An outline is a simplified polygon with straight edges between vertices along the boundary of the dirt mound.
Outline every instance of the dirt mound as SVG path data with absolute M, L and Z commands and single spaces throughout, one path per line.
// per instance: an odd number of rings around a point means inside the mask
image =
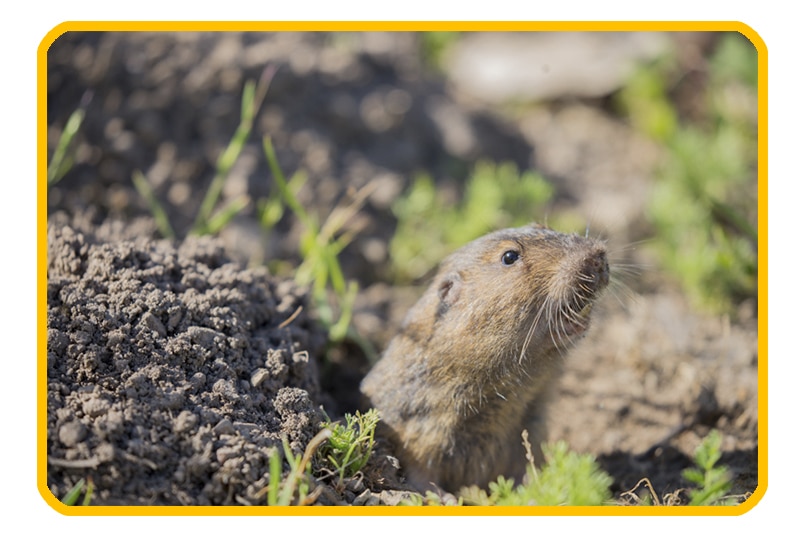
M 273 447 L 286 435 L 294 451 L 301 452 L 321 421 L 319 380 L 314 355 L 324 340 L 304 311 L 291 318 L 304 304 L 303 294 L 290 282 L 277 283 L 264 269 L 248 270 L 229 260 L 216 240 L 190 237 L 179 246 L 149 239 L 102 241 L 94 234 L 51 223 L 48 229 L 48 486 L 59 497 L 89 470 L 97 490 L 95 504 L 227 504 L 264 502 L 254 496 L 267 484 L 268 460 Z

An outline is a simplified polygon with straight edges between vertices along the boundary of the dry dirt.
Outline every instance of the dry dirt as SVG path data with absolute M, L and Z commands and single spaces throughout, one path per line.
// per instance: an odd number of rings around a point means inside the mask
M 441 187 L 458 190 L 459 176 L 479 159 L 509 160 L 542 171 L 558 190 L 556 207 L 578 211 L 608 238 L 617 265 L 634 265 L 636 273 L 603 300 L 587 338 L 570 354 L 551 413 L 550 438 L 566 440 L 574 450 L 593 453 L 613 478 L 617 496 L 647 476 L 660 496 L 686 486 L 680 477 L 699 441 L 714 427 L 723 434 L 723 462 L 735 473 L 734 493 L 746 495 L 758 486 L 757 335 L 755 303 L 744 302 L 735 318 L 709 316 L 691 307 L 679 288 L 635 242 L 652 238 L 643 210 L 660 152 L 610 113 L 601 96 L 554 98 L 510 116 L 477 96 L 453 74 L 435 72 L 421 61 L 417 34 L 68 33 L 52 44 L 48 57 L 48 121 L 50 151 L 70 112 L 91 95 L 72 171 L 48 193 L 48 487 L 59 499 L 80 478 L 90 476 L 96 487 L 95 504 L 263 504 L 270 452 L 284 435 L 297 453 L 303 450 L 325 416 L 337 417 L 356 408 L 355 390 L 369 363 L 356 345 L 337 346 L 325 353 L 325 340 L 303 289 L 259 266 L 278 258 L 296 263 L 299 226 L 287 215 L 270 234 L 260 231 L 255 204 L 273 190 L 259 138 L 270 134 L 287 174 L 304 168 L 310 176 L 299 200 L 325 214 L 350 190 L 373 180 L 379 185 L 353 225 L 362 231 L 341 257 L 346 276 L 361 285 L 354 325 L 373 344 L 384 347 L 422 287 L 395 287 L 388 277 L 388 242 L 396 226 L 390 207 L 417 170 L 427 170 Z M 185 237 L 213 172 L 213 164 L 238 125 L 241 84 L 260 75 L 266 64 L 278 67 L 253 136 L 222 193 L 226 199 L 246 193 L 252 203 L 217 239 Z M 381 447 L 368 470 L 370 475 L 340 491 L 323 481 L 318 504 L 396 503 L 402 477 Z M 142 169 L 166 208 L 180 238 L 173 242 L 158 239 L 146 205 L 132 187 L 131 174 Z M 680 34 L 647 46 L 677 46 L 689 57 L 702 57 L 714 41 L 705 34 Z

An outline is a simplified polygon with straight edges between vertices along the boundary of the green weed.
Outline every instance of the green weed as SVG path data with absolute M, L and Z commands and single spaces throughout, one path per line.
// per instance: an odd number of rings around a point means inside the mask
M 402 282 L 417 280 L 433 269 L 443 257 L 460 246 L 492 230 L 525 224 L 542 215 L 543 208 L 553 195 L 553 188 L 540 174 L 530 171 L 520 172 L 514 163 L 478 162 L 466 182 L 463 198 L 456 202 L 449 200 L 436 187 L 431 177 L 425 174 L 418 175 L 407 193 L 396 201 L 392 208 L 398 222 L 397 230 L 390 243 L 390 252 L 396 279 Z
M 727 496 L 732 486 L 732 475 L 726 467 L 715 465 L 721 457 L 721 436 L 718 431 L 712 430 L 696 449 L 694 457 L 695 467 L 685 469 L 682 474 L 685 480 L 696 485 L 694 489 L 689 490 L 689 505 L 701 506 L 714 505 L 738 505 L 737 498 Z
M 334 468 L 334 472 L 339 474 L 339 484 L 341 485 L 344 478 L 352 477 L 366 465 L 372 452 L 375 430 L 380 417 L 376 409 L 371 409 L 363 414 L 356 411 L 355 415 L 345 414 L 345 425 L 337 422 L 329 422 L 323 425 L 332 432 L 327 442 L 320 449 L 320 456 L 328 462 Z

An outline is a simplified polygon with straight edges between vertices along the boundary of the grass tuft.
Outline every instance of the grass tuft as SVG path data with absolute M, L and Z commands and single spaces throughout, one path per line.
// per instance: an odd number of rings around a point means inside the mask
M 319 455 L 334 467 L 334 472 L 339 474 L 339 485 L 342 485 L 344 479 L 356 475 L 367 463 L 373 450 L 375 429 L 380 418 L 378 412 L 373 408 L 363 414 L 357 411 L 355 415 L 345 414 L 345 425 L 337 422 L 328 422 L 323 425 L 332 432 L 327 442 L 320 448 Z

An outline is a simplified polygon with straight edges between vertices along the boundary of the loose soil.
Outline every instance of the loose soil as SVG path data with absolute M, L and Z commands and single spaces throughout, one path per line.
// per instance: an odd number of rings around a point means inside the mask
M 601 301 L 588 337 L 569 355 L 551 412 L 550 439 L 565 439 L 575 451 L 592 453 L 612 476 L 617 497 L 647 476 L 659 497 L 686 487 L 681 475 L 701 439 L 713 428 L 723 433 L 722 461 L 735 475 L 733 493 L 745 496 L 758 486 L 757 335 L 755 303 L 745 301 L 734 318 L 710 316 L 692 307 L 677 285 L 636 242 L 654 238 L 644 212 L 660 151 L 611 114 L 603 97 L 615 89 L 606 78 L 600 94 L 571 91 L 511 113 L 471 90 L 454 71 L 437 71 L 422 61 L 418 33 L 67 33 L 55 41 L 48 54 L 48 119 L 50 152 L 71 111 L 90 97 L 72 169 L 48 194 L 48 345 L 47 349 L 48 487 L 59 499 L 81 478 L 90 477 L 96 488 L 94 504 L 264 504 L 270 456 L 285 436 L 294 452 L 301 453 L 326 417 L 336 418 L 357 408 L 357 385 L 370 363 L 355 343 L 328 347 L 308 297 L 282 266 L 296 264 L 300 226 L 289 214 L 269 233 L 259 227 L 257 201 L 274 193 L 259 138 L 271 135 L 287 175 L 301 168 L 309 174 L 299 201 L 324 216 L 354 189 L 376 181 L 376 190 L 351 225 L 359 237 L 341 253 L 345 275 L 361 284 L 353 325 L 375 347 L 385 346 L 423 286 L 397 287 L 390 278 L 388 244 L 396 224 L 390 207 L 418 170 L 430 173 L 440 188 L 457 195 L 464 172 L 483 157 L 538 169 L 557 187 L 554 209 L 582 213 L 608 239 L 617 265 L 634 265 L 639 275 L 627 277 Z M 186 237 L 213 172 L 213 165 L 237 126 L 243 81 L 258 78 L 267 64 L 278 67 L 253 135 L 223 190 L 224 200 L 247 194 L 251 205 L 215 238 Z M 312 486 L 317 504 L 396 504 L 406 493 L 393 453 L 381 443 L 365 473 L 341 486 L 322 475 Z M 145 202 L 133 188 L 131 174 L 143 170 L 179 234 L 174 242 L 159 239 Z M 708 34 L 678 34 L 640 46 L 676 46 L 695 63 L 714 45 Z M 450 65 L 463 64 L 458 54 L 477 46 L 471 40 L 455 51 Z M 629 47 L 614 43 L 622 61 L 632 61 Z

